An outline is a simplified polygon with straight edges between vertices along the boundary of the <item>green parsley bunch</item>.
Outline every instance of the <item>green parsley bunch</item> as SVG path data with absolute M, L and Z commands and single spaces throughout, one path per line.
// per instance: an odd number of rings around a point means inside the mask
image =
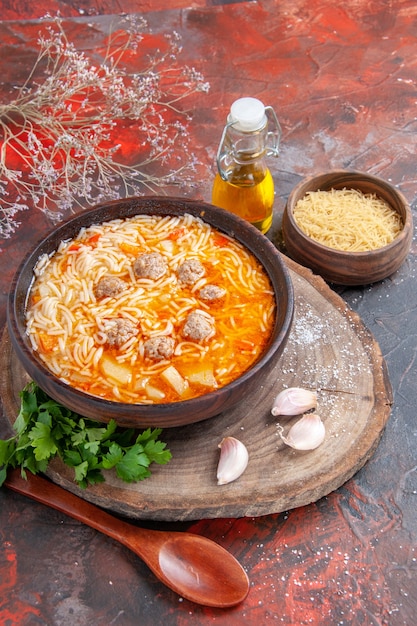
M 162 429 L 148 429 L 138 434 L 134 429 L 119 428 L 113 419 L 107 425 L 82 417 L 53 400 L 32 381 L 21 392 L 21 407 L 14 425 L 16 435 L 6 440 L 0 440 L 0 487 L 5 480 L 8 468 L 20 467 L 23 475 L 27 470 L 34 474 L 45 471 L 51 459 L 57 456 L 67 465 L 74 469 L 76 483 L 82 488 L 105 480 L 102 470 L 115 469 L 116 475 L 122 480 L 128 483 L 143 480 L 151 475 L 150 467 L 151 463 L 166 464 L 172 456 L 166 445 L 158 439 Z

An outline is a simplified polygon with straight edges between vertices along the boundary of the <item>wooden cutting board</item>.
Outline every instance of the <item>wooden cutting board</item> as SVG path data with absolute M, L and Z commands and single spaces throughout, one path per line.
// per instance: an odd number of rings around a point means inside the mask
M 168 445 L 174 457 L 167 466 L 154 466 L 151 478 L 131 485 L 123 483 L 111 472 L 106 473 L 106 483 L 82 490 L 74 483 L 72 471 L 56 459 L 50 464 L 47 474 L 51 480 L 85 499 L 114 512 L 133 518 L 166 521 L 187 521 L 205 518 L 255 516 L 277 513 L 314 502 L 341 486 L 361 468 L 374 452 L 389 416 L 392 403 L 392 393 L 385 363 L 378 345 L 357 314 L 351 311 L 343 300 L 329 288 L 323 280 L 286 258 L 294 286 L 295 298 L 295 315 L 287 346 L 270 374 L 256 393 L 233 409 L 208 420 L 189 426 L 164 430 L 161 437 Z M 316 389 L 318 393 L 318 412 L 326 425 L 326 440 L 317 450 L 306 452 L 296 451 L 286 446 L 279 437 L 276 418 L 270 413 L 274 398 L 283 388 L 295 386 Z M 19 392 L 29 380 L 12 349 L 6 330 L 1 341 L 0 367 L 2 374 L 0 387 L 6 418 L 13 423 L 20 406 Z M 222 486 L 216 484 L 216 470 L 219 457 L 218 445 L 223 437 L 231 435 L 239 439 L 249 448 L 249 464 L 244 474 L 235 482 Z M 278 418 L 285 434 L 296 418 Z

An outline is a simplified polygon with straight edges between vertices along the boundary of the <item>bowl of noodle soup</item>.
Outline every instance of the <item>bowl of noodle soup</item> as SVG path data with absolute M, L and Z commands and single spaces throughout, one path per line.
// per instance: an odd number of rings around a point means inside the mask
M 293 259 L 312 270 L 331 283 L 350 286 L 370 284 L 387 278 L 399 269 L 409 252 L 413 234 L 413 227 L 411 210 L 404 196 L 389 183 L 377 177 L 362 172 L 338 170 L 320 174 L 302 180 L 290 193 L 284 213 L 282 227 L 285 246 L 288 253 Z
M 142 197 L 107 202 L 65 221 L 26 255 L 14 277 L 8 303 L 8 329 L 15 352 L 30 377 L 52 398 L 81 415 L 103 422 L 115 419 L 119 425 L 127 427 L 162 427 L 181 426 L 213 417 L 241 402 L 250 394 L 259 390 L 284 349 L 291 326 L 294 304 L 290 275 L 280 254 L 273 244 L 253 226 L 235 215 L 206 203 L 180 198 Z

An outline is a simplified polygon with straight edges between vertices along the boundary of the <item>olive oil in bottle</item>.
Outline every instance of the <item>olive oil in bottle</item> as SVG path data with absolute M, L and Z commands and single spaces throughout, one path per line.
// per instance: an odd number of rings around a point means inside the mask
M 250 222 L 265 234 L 272 224 L 274 196 L 274 181 L 264 158 L 268 155 L 278 155 L 281 130 L 274 112 L 270 107 L 266 107 L 256 98 L 241 98 L 233 103 L 222 138 L 217 155 L 218 172 L 215 177 L 212 192 L 212 203 L 236 214 Z
M 240 167 L 238 172 L 227 181 L 223 180 L 218 172 L 213 183 L 212 201 L 215 205 L 228 210 L 236 214 L 250 222 L 265 234 L 272 224 L 272 211 L 274 200 L 274 183 L 269 169 L 255 164 L 249 164 Z

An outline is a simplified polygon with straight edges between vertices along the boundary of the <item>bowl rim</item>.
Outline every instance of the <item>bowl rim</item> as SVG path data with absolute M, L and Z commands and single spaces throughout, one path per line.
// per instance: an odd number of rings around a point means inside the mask
M 152 415 L 173 411 L 177 412 L 190 406 L 195 407 L 197 414 L 203 407 L 209 397 L 215 406 L 217 399 L 226 394 L 230 395 L 236 386 L 243 385 L 272 359 L 289 334 L 294 312 L 294 291 L 289 271 L 284 262 L 281 253 L 268 238 L 250 223 L 230 212 L 200 200 L 170 196 L 143 196 L 124 198 L 101 203 L 64 220 L 55 228 L 32 245 L 21 261 L 13 277 L 7 303 L 7 324 L 12 344 L 20 360 L 29 360 L 30 368 L 24 367 L 33 380 L 37 381 L 36 372 L 40 371 L 42 375 L 53 381 L 53 385 L 65 392 L 70 391 L 75 401 L 87 401 L 97 409 L 128 413 L 132 418 L 135 411 L 145 413 L 145 419 L 153 420 L 153 426 L 158 428 L 158 417 Z M 24 306 L 26 310 L 28 296 L 33 280 L 33 268 L 38 258 L 49 248 L 51 254 L 56 250 L 58 243 L 51 247 L 50 242 L 52 237 L 58 242 L 64 240 L 61 235 L 73 230 L 75 236 L 83 225 L 78 226 L 79 222 L 86 221 L 93 225 L 95 216 L 112 211 L 116 206 L 123 207 L 128 212 L 121 217 L 126 217 L 157 209 L 162 214 L 170 214 L 174 208 L 177 214 L 191 213 L 204 221 L 205 215 L 209 212 L 209 219 L 216 214 L 224 220 L 224 226 L 209 223 L 218 230 L 234 237 L 256 257 L 267 273 L 273 286 L 271 272 L 273 264 L 279 264 L 286 290 L 287 305 L 280 328 L 276 328 L 279 320 L 277 315 L 270 339 L 261 355 L 241 376 L 218 389 L 194 398 L 169 403 L 133 404 L 113 401 L 86 393 L 67 384 L 52 373 L 30 347 L 29 342 L 23 338 L 19 327 L 16 295 L 25 270 L 31 265 L 32 278 L 26 290 Z M 116 216 L 100 219 L 100 224 L 117 218 Z M 240 228 L 244 229 L 243 241 L 239 232 Z M 266 253 L 266 259 L 259 258 L 262 252 Z M 183 207 L 188 204 L 189 211 Z M 279 295 L 274 288 L 275 296 Z
M 355 170 L 330 170 L 317 173 L 310 177 L 306 177 L 300 180 L 290 193 L 285 207 L 285 211 L 292 227 L 297 233 L 301 237 L 311 245 L 329 255 L 335 255 L 341 258 L 347 257 L 360 259 L 374 255 L 382 255 L 399 246 L 401 247 L 403 243 L 411 244 L 413 225 L 413 220 L 410 206 L 404 195 L 390 183 L 376 176 Z M 403 227 L 400 233 L 396 236 L 392 242 L 381 247 L 366 251 L 353 251 L 341 250 L 324 245 L 311 237 L 302 230 L 298 225 L 293 214 L 293 209 L 296 203 L 294 197 L 304 186 L 329 176 L 351 176 L 358 179 L 366 179 L 380 186 L 381 182 L 391 194 L 395 195 L 400 203 L 404 206 L 405 212 L 405 219 L 401 216 L 403 220 Z M 307 189 L 304 195 L 309 191 L 316 191 L 322 189 L 318 187 L 313 190 Z M 333 187 L 330 182 L 328 187 L 325 191 Z M 387 199 L 386 202 L 395 210 Z M 357 188 L 352 185 L 350 188 Z

